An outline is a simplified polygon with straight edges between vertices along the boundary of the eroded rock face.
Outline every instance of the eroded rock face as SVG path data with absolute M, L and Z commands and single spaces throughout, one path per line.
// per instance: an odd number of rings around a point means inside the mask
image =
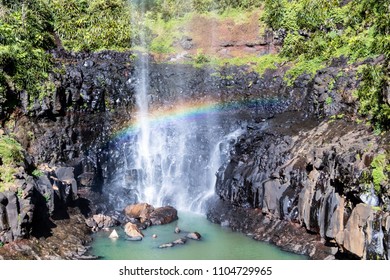
M 343 246 L 345 249 L 361 258 L 365 256 L 365 252 L 366 248 L 365 244 L 366 240 L 371 240 L 371 235 L 372 233 L 369 224 L 373 222 L 373 216 L 374 212 L 370 206 L 363 204 L 358 204 L 353 210 L 349 218 L 346 226 L 344 231 Z
M 275 119 L 269 125 L 271 129 L 258 131 L 252 130 L 238 139 L 230 161 L 218 171 L 216 189 L 221 199 L 228 202 L 233 207 L 241 207 L 245 209 L 259 209 L 263 215 L 270 218 L 260 220 L 257 227 L 252 223 L 252 228 L 248 229 L 244 222 L 236 224 L 230 217 L 222 214 L 213 207 L 209 214 L 210 219 L 253 233 L 258 232 L 259 239 L 270 240 L 283 243 L 280 239 L 274 240 L 272 231 L 267 229 L 277 229 L 280 223 L 294 223 L 321 237 L 322 242 L 327 244 L 332 253 L 342 257 L 345 253 L 350 257 L 366 259 L 387 258 L 388 232 L 384 222 L 387 213 L 373 209 L 374 205 L 365 204 L 361 197 L 362 193 L 372 193 L 372 188 L 360 183 L 362 174 L 370 168 L 370 157 L 378 151 L 378 140 L 364 128 L 357 129 L 355 124 L 339 121 L 331 124 L 324 122 L 312 127 L 299 124 L 281 124 Z M 386 206 L 388 198 L 386 193 L 377 193 Z M 299 244 L 300 237 L 296 236 L 291 242 Z M 288 232 L 283 231 L 275 234 L 289 236 Z M 304 247 L 300 247 L 301 252 L 309 252 Z M 259 232 L 267 232 L 268 236 Z
M 18 240 L 18 241 L 5 244 L 4 246 L 0 248 L 0 254 L 4 259 L 21 260 L 27 259 L 30 260 L 59 260 L 96 259 L 96 257 L 87 254 L 88 249 L 87 245 L 92 239 L 90 235 L 92 233 L 85 224 L 83 215 L 76 209 L 72 209 L 68 219 L 56 221 L 56 225 L 50 230 L 52 230 L 51 234 L 43 238 L 30 237 L 29 239 Z

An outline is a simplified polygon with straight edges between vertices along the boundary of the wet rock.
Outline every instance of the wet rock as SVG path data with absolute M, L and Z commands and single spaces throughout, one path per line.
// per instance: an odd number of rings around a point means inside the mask
M 158 249 L 159 248 L 162 249 L 166 248 L 170 248 L 174 246 L 174 244 L 172 243 L 166 243 L 159 245 Z
M 182 238 L 178 239 L 172 242 L 174 245 L 184 245 L 187 241 L 187 239 L 185 238 Z
M 154 234 L 153 233 L 152 238 L 156 239 L 158 237 L 156 236 L 158 235 Z
M 125 240 L 128 241 L 142 241 L 143 238 L 141 236 L 137 236 L 135 237 L 126 237 Z
M 193 233 L 188 233 L 186 236 L 186 238 L 194 240 L 199 240 L 201 239 L 201 235 L 197 232 L 191 232 Z
M 142 232 L 140 231 L 136 225 L 129 222 L 124 226 L 124 230 L 128 237 L 129 236 L 131 238 L 136 238 L 140 237 L 143 238 L 144 236 Z
M 170 206 L 166 206 L 164 207 L 160 207 L 155 209 L 150 215 L 150 220 L 153 226 L 154 225 L 162 225 L 170 223 L 178 219 L 177 213 L 176 209 Z
M 179 234 L 181 231 L 179 227 L 175 227 L 174 233 Z

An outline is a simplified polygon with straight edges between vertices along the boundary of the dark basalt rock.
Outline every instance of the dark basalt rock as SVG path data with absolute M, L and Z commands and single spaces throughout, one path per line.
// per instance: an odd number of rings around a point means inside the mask
M 382 221 L 387 213 L 374 211 L 371 205 L 366 204 L 352 194 L 365 192 L 359 182 L 363 173 L 370 168 L 370 161 L 366 160 L 367 155 L 378 152 L 376 137 L 364 129 L 356 129 L 356 125 L 343 121 L 329 124 L 325 122 L 313 126 L 303 125 L 304 120 L 295 115 L 295 124 L 291 123 L 290 127 L 287 131 L 279 122 L 285 123 L 282 115 L 274 118 L 268 130 L 250 130 L 238 140 L 229 162 L 219 170 L 217 177 L 216 190 L 221 200 L 226 201 L 225 205 L 211 208 L 208 218 L 217 223 L 226 223 L 234 229 L 254 234 L 258 239 L 272 242 L 286 249 L 318 258 L 334 255 L 351 254 L 359 258 L 387 258 L 387 251 L 382 244 L 387 244 L 383 237 L 387 234 Z M 321 237 L 324 244 L 320 245 L 323 255 L 318 249 L 317 239 L 302 233 L 306 237 L 302 239 L 300 234 L 291 236 L 283 227 L 292 228 L 303 225 L 310 234 Z M 386 201 L 386 194 L 380 194 L 382 201 Z M 306 239 L 310 240 L 308 247 L 304 245 Z M 367 149 L 367 142 L 372 143 L 371 148 Z M 246 215 L 259 215 L 259 217 L 246 217 Z M 364 155 L 357 159 L 356 154 Z

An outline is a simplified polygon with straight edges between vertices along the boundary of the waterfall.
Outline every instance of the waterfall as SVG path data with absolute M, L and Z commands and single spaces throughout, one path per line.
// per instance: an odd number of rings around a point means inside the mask
M 139 55 L 136 66 L 136 116 L 137 124 L 120 149 L 118 156 L 123 158 L 123 165 L 117 167 L 115 176 L 116 180 L 110 183 L 110 195 L 118 210 L 122 210 L 126 205 L 141 202 L 146 202 L 155 206 L 171 205 L 181 210 L 205 213 L 207 209 L 207 202 L 214 194 L 216 174 L 220 166 L 227 160 L 230 149 L 236 139 L 244 130 L 237 124 L 231 124 L 226 117 L 220 119 L 218 110 L 209 113 L 200 118 L 182 118 L 173 116 L 165 121 L 154 121 L 149 94 L 149 59 L 147 55 Z M 138 41 L 142 50 L 148 50 L 145 31 L 141 28 Z M 180 93 L 176 100 L 172 100 L 172 107 L 183 103 Z M 145 10 L 144 2 L 140 1 L 137 8 L 144 14 Z

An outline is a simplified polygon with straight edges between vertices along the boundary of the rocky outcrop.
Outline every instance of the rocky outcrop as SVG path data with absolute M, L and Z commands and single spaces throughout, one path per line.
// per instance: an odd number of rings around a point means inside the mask
M 101 52 L 89 55 L 54 52 L 53 55 L 57 64 L 57 70 L 51 74 L 50 80 L 52 91 L 48 91 L 45 97 L 40 99 L 36 98 L 33 104 L 29 103 L 29 95 L 21 96 L 21 109 L 18 116 L 15 120 L 14 133 L 33 158 L 36 164 L 46 163 L 51 165 L 61 163 L 75 168 L 75 175 L 78 182 L 81 186 L 91 187 L 99 191 L 103 182 L 107 161 L 107 146 L 114 128 L 131 119 L 130 111 L 134 104 L 134 85 L 136 81 L 133 74 L 134 68 L 133 60 L 130 53 Z
M 29 260 L 69 260 L 92 259 L 96 259 L 96 257 L 88 254 L 88 245 L 91 241 L 90 231 L 84 222 L 85 218 L 79 211 L 77 208 L 69 210 L 69 218 L 67 219 L 55 221 L 56 224 L 52 226 L 50 235 L 43 238 L 37 238 L 33 236 L 28 239 L 23 239 L 7 244 L 0 248 L 0 259 Z
M 216 188 L 218 195 L 232 207 L 239 207 L 247 209 L 258 209 L 262 216 L 257 224 L 248 230 L 246 223 L 234 223 L 228 215 L 222 214 L 214 207 L 209 214 L 209 219 L 222 223 L 226 219 L 229 225 L 254 234 L 256 238 L 279 243 L 271 235 L 287 235 L 276 230 L 282 222 L 300 225 L 306 229 L 306 236 L 313 234 L 321 237 L 322 243 L 329 247 L 332 253 L 340 257 L 375 258 L 387 258 L 386 240 L 384 236 L 388 234 L 383 222 L 388 213 L 380 211 L 386 209 L 388 198 L 386 193 L 375 191 L 372 185 L 362 184 L 362 178 L 369 169 L 373 156 L 378 150 L 378 139 L 365 128 L 344 120 L 320 123 L 312 128 L 302 123 L 305 119 L 293 118 L 297 121 L 283 128 L 279 122 L 283 122 L 283 117 L 270 121 L 269 130 L 250 131 L 245 135 L 241 136 L 232 153 L 232 158 L 218 171 Z M 315 255 L 315 246 L 309 251 L 303 246 L 298 250 L 292 251 Z M 290 247 L 288 243 L 299 244 L 300 236 L 295 237 L 283 246 Z M 270 236 L 258 233 L 266 231 Z M 274 228 L 269 232 L 267 228 Z

